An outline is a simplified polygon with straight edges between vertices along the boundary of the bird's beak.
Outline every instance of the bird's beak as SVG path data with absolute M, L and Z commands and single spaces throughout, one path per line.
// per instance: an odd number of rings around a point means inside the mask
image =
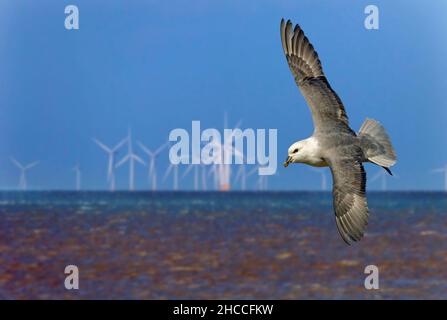
M 292 159 L 289 155 L 284 163 L 283 162 L 284 167 L 286 167 L 291 163 Z

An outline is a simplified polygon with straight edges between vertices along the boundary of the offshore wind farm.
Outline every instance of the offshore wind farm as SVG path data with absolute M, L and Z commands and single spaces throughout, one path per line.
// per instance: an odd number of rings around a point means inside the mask
M 207 145 L 213 149 L 210 163 L 204 163 L 200 157 L 193 154 L 186 156 L 191 159 L 191 164 L 172 164 L 166 156 L 163 160 L 165 169 L 162 173 L 160 162 L 163 155 L 167 156 L 172 143 L 168 141 L 153 149 L 144 144 L 140 140 L 132 138 L 132 130 L 128 128 L 127 135 L 115 144 L 108 144 L 96 137 L 92 137 L 91 140 L 105 156 L 102 163 L 94 170 L 103 172 L 104 180 L 103 187 L 99 190 L 118 191 L 136 191 L 136 180 L 147 180 L 138 190 L 143 191 L 177 191 L 181 190 L 198 191 L 228 191 L 235 190 L 244 191 L 248 190 L 257 191 L 267 191 L 267 176 L 258 175 L 260 166 L 247 163 L 247 156 L 235 146 L 236 142 L 232 139 L 228 139 L 223 142 L 213 141 Z M 7 189 L 27 191 L 29 186 L 26 177 L 27 171 L 36 166 L 38 162 L 23 165 L 11 156 L 11 163 L 20 170 L 20 179 L 17 188 L 12 187 Z M 81 165 L 78 161 L 75 166 L 70 169 L 75 175 L 75 182 L 71 188 L 56 188 L 63 190 L 87 191 L 92 190 L 82 186 L 81 179 Z M 128 169 L 127 175 L 123 180 L 127 179 L 127 185 L 117 189 L 117 170 L 125 171 L 126 165 Z M 233 129 L 226 128 L 228 114 L 224 113 L 224 130 L 240 130 L 241 120 Z M 238 164 L 224 163 L 227 157 L 233 157 L 238 160 Z M 137 172 L 137 165 L 146 169 L 146 173 Z M 35 185 L 42 186 L 33 190 L 45 190 L 41 183 L 35 181 Z M 88 172 L 82 171 L 82 178 L 88 178 Z M 254 181 L 251 185 L 246 183 L 249 178 Z M 235 174 L 233 167 L 238 168 Z M 139 150 L 135 150 L 135 144 L 137 145 Z M 186 181 L 188 177 L 191 181 Z

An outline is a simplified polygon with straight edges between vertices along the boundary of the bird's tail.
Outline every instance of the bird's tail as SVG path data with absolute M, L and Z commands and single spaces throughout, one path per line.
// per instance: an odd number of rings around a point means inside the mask
M 393 166 L 397 160 L 395 152 L 388 135 L 384 127 L 378 122 L 372 119 L 366 119 L 361 127 L 359 131 L 359 136 L 364 154 L 369 161 L 386 168 Z

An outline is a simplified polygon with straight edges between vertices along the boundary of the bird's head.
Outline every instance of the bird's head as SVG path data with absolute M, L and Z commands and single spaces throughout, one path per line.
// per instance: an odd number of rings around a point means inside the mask
M 294 143 L 289 147 L 288 151 L 288 155 L 286 160 L 284 163 L 284 167 L 286 167 L 291 163 L 298 163 L 302 162 L 302 153 L 300 153 L 300 150 L 302 150 L 304 146 L 305 141 L 304 140 L 302 141 L 298 141 Z

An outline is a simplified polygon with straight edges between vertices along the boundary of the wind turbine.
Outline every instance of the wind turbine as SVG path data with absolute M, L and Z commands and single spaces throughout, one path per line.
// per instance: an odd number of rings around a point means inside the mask
M 203 167 L 203 165 L 200 160 L 200 158 L 198 159 L 193 155 L 192 154 L 193 159 L 192 163 L 188 166 L 185 172 L 183 173 L 182 178 L 184 178 L 193 168 L 194 170 L 194 190 L 197 191 L 199 190 L 199 170 L 202 165 Z M 203 170 L 202 172 L 202 188 L 204 183 L 203 178 Z M 199 164 L 195 164 L 198 162 L 199 162 Z M 205 183 L 206 185 L 206 180 Z
M 154 151 L 153 151 L 148 148 L 142 143 L 138 140 L 138 144 L 141 149 L 147 154 L 149 158 L 148 163 L 149 161 L 148 178 L 151 184 L 152 191 L 155 191 L 157 187 L 157 177 L 155 165 L 155 161 L 157 157 L 168 145 L 167 143 L 164 144 L 160 147 Z
M 26 165 L 23 165 L 13 157 L 9 157 L 12 162 L 20 171 L 19 185 L 18 186 L 21 190 L 25 191 L 27 188 L 26 171 L 37 165 L 39 163 L 36 161 Z
M 210 167 L 209 172 L 208 170 L 208 175 L 212 175 L 213 177 L 213 184 L 214 190 L 219 190 L 219 179 L 218 164 L 213 163 Z
M 444 173 L 444 191 L 447 192 L 447 163 L 445 166 L 440 168 L 434 169 L 430 172 L 435 173 Z
M 211 171 L 214 175 L 214 182 L 218 184 L 219 189 L 222 191 L 226 191 L 230 189 L 231 165 L 225 163 L 225 157 L 229 154 L 233 155 L 237 158 L 242 159 L 243 163 L 243 155 L 241 152 L 234 148 L 234 146 L 227 143 L 221 143 L 213 141 L 214 142 L 209 143 L 217 152 L 213 152 L 213 162 L 212 166 Z
M 188 173 L 192 171 L 193 168 L 194 170 L 194 190 L 197 191 L 199 190 L 199 173 L 200 165 L 198 164 L 190 164 L 187 168 L 185 172 L 183 173 L 182 178 L 185 178 Z
M 227 156 L 230 155 L 243 160 L 243 154 L 233 146 L 233 135 L 229 137 L 231 139 L 225 140 L 225 136 L 223 143 L 216 141 L 213 141 L 206 144 L 209 145 L 213 148 L 213 156 L 211 166 L 208 173 L 202 171 L 202 185 L 206 186 L 206 176 L 213 174 L 213 182 L 215 190 L 226 191 L 231 188 L 230 182 L 231 174 L 231 165 L 226 163 L 225 162 Z M 227 115 L 225 112 L 224 117 L 224 130 L 227 129 Z M 241 121 L 239 121 L 233 130 L 240 127 Z M 203 171 L 208 170 L 204 167 L 201 167 Z
M 321 175 L 321 190 L 324 191 L 327 189 L 327 184 L 326 175 L 324 171 L 325 170 L 318 170 L 314 168 L 310 168 L 311 170 L 312 171 Z
M 134 187 L 135 173 L 135 162 L 139 162 L 140 164 L 145 165 L 145 162 L 137 155 L 133 152 L 131 135 L 131 131 L 129 128 L 128 133 L 127 141 L 128 145 L 128 152 L 126 156 L 119 161 L 116 165 L 116 167 L 119 167 L 128 161 L 129 163 L 129 190 L 132 191 L 136 188 Z
M 206 191 L 207 189 L 207 169 L 205 165 L 202 165 L 201 176 L 201 178 L 202 190 Z
M 75 171 L 76 179 L 76 190 L 79 191 L 80 191 L 81 187 L 81 170 L 79 164 L 76 164 L 74 168 L 73 166 L 73 170 Z
M 115 176 L 114 172 L 115 164 L 115 157 L 119 149 L 127 142 L 127 138 L 124 139 L 112 148 L 110 148 L 103 143 L 97 139 L 93 138 L 93 141 L 102 149 L 108 154 L 108 162 L 107 177 L 107 181 L 109 181 L 110 185 L 110 190 L 113 191 L 115 190 Z
M 245 191 L 246 189 L 246 180 L 247 176 L 245 168 L 245 164 L 241 164 L 243 165 L 240 165 L 239 169 L 235 177 L 235 182 L 240 181 L 241 190 Z
M 223 144 L 214 145 L 220 150 L 218 154 L 222 160 L 221 164 L 217 166 L 216 171 L 218 173 L 219 187 L 220 191 L 226 191 L 231 189 L 231 185 L 230 181 L 231 177 L 231 165 L 225 163 L 226 158 L 228 154 L 233 155 L 243 160 L 243 156 L 233 145 L 233 134 L 229 140 L 229 144 L 225 139 Z M 224 130 L 228 128 L 228 117 L 226 111 L 224 114 Z M 242 122 L 240 119 L 233 130 L 239 128 Z
M 258 178 L 256 183 L 259 191 L 267 190 L 268 184 L 268 176 L 266 175 L 258 175 Z M 258 171 L 259 167 L 260 166 L 257 166 L 247 173 L 247 177 L 251 176 L 252 175 Z
M 167 169 L 163 178 L 163 180 L 164 182 L 172 171 L 173 179 L 173 190 L 176 191 L 178 190 L 178 164 L 173 164 L 171 162 Z

